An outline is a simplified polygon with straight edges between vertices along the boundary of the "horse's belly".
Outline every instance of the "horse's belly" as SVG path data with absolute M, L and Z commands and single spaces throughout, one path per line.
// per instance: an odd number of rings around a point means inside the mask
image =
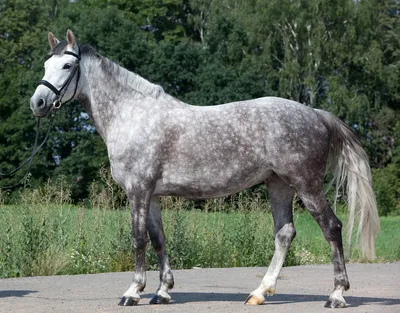
M 229 195 L 248 188 L 264 181 L 273 172 L 270 170 L 262 170 L 264 171 L 252 172 L 230 172 L 226 173 L 222 172 L 212 174 L 202 170 L 201 175 L 198 173 L 181 173 L 177 172 L 171 175 L 165 175 L 157 181 L 154 193 L 156 195 L 168 195 L 181 196 L 189 198 L 200 199 L 218 197 Z

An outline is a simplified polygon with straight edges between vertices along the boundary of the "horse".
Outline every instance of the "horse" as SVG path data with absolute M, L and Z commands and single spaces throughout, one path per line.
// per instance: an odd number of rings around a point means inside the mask
M 342 239 L 342 222 L 338 219 L 326 198 L 323 185 L 326 172 L 332 172 L 336 191 L 343 189 L 347 192 L 349 215 L 347 243 L 349 247 L 354 222 L 358 221 L 357 239 L 363 258 L 375 258 L 374 242 L 379 229 L 379 220 L 368 159 L 357 137 L 349 127 L 331 113 L 278 97 L 267 97 L 212 106 L 189 105 L 166 93 L 163 88 L 118 65 L 100 54 L 90 45 L 78 45 L 72 31 L 67 29 L 66 40 L 60 41 L 49 31 L 48 38 L 51 52 L 45 64 L 45 73 L 30 100 L 30 106 L 35 116 L 45 117 L 75 98 L 82 104 L 106 145 L 113 178 L 125 191 L 130 202 L 135 263 L 132 283 L 120 299 L 119 305 L 128 306 L 137 305 L 140 299 L 139 292 L 143 291 L 146 285 L 145 251 L 147 242 L 147 232 L 158 258 L 160 284 L 149 304 L 168 304 L 171 299 L 169 291 L 175 285 L 166 250 L 159 198 L 168 195 L 199 199 L 226 196 L 264 182 L 268 190 L 274 223 L 275 250 L 268 269 L 259 286 L 251 292 L 245 302 L 249 305 L 263 305 L 266 295 L 274 295 L 279 274 L 292 241 L 296 234 L 293 222 L 293 200 L 296 193 L 319 225 L 331 248 L 334 274 L 334 288 L 326 303 L 326 307 L 338 308 L 347 306 L 342 293 L 350 287 L 346 270 Z

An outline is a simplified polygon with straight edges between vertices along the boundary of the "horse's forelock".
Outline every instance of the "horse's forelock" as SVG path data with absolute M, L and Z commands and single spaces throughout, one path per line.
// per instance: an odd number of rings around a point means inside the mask
M 62 55 L 66 51 L 68 44 L 67 40 L 63 40 L 57 44 L 51 52 L 50 55 Z M 99 56 L 95 49 L 95 48 L 89 45 L 81 45 L 79 46 L 81 55 L 86 56 L 90 56 L 88 57 L 95 56 Z
M 63 40 L 58 43 L 51 52 L 51 55 L 62 55 L 66 49 L 68 42 L 65 40 Z

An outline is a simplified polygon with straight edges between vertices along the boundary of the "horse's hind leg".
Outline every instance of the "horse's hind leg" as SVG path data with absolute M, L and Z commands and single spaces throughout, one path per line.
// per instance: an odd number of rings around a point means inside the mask
M 350 286 L 346 270 L 343 253 L 341 228 L 342 230 L 342 223 L 335 215 L 329 205 L 322 191 L 314 193 L 310 192 L 306 193 L 300 192 L 299 195 L 306 206 L 321 228 L 322 231 L 325 238 L 330 244 L 332 253 L 332 262 L 334 266 L 334 289 L 324 307 L 338 308 L 345 307 L 346 303 L 343 297 L 343 291 L 348 290 Z
M 172 273 L 170 269 L 168 258 L 166 253 L 165 244 L 165 237 L 163 229 L 162 222 L 159 200 L 158 197 L 153 197 L 150 205 L 150 209 L 148 217 L 147 227 L 152 244 L 153 247 L 157 255 L 160 271 L 160 283 L 159 287 L 153 297 L 150 301 L 150 304 L 164 304 L 168 303 L 171 299 L 170 295 L 168 294 L 168 290 L 173 288 L 174 283 L 174 279 Z
M 254 305 L 262 304 L 265 301 L 264 296 L 274 294 L 277 280 L 287 253 L 292 241 L 296 234 L 293 222 L 292 202 L 294 196 L 294 192 L 287 183 L 286 183 L 275 174 L 274 174 L 265 182 L 270 195 L 270 201 L 274 222 L 275 244 L 275 249 L 273 257 L 266 273 L 259 287 L 250 294 L 245 303 L 247 304 Z

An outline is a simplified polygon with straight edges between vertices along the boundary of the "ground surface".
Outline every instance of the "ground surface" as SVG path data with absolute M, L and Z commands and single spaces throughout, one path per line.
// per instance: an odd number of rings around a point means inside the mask
M 148 272 L 146 289 L 138 306 L 134 307 L 117 307 L 119 298 L 130 284 L 132 273 L 111 273 L 87 275 L 40 277 L 0 280 L 0 312 L 30 312 L 39 313 L 56 312 L 60 313 L 69 312 L 79 313 L 100 312 L 216 312 L 220 313 L 227 312 L 288 312 L 295 313 L 332 312 L 333 309 L 324 309 L 324 304 L 333 286 L 333 271 L 331 265 L 313 265 L 284 268 L 281 273 L 276 295 L 267 298 L 265 304 L 257 307 L 247 306 L 243 304 L 249 292 L 257 287 L 265 272 L 265 268 L 194 269 L 174 271 L 176 286 L 171 292 L 173 303 L 160 306 L 148 305 L 152 293 L 158 287 L 158 272 Z M 349 264 L 348 271 L 351 289 L 344 294 L 348 305 L 346 309 L 336 309 L 345 312 L 400 312 L 400 262 L 390 264 Z

